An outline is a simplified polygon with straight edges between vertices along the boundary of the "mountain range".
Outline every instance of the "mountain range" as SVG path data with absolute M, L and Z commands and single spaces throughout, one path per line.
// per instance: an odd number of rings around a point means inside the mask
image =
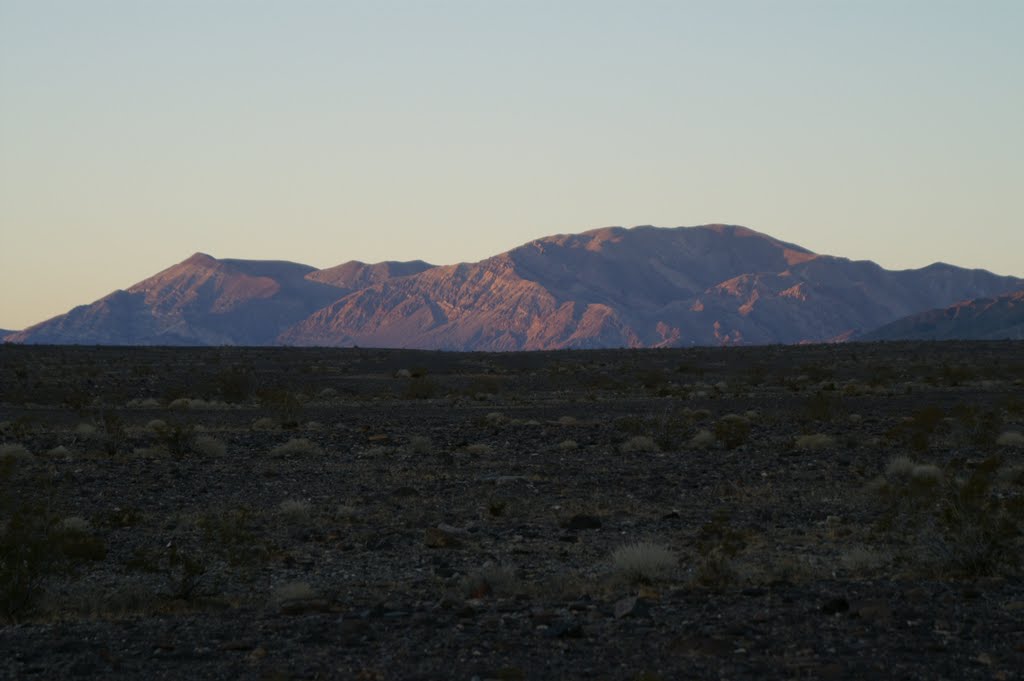
M 935 337 L 963 337 L 968 331 L 939 323 L 949 305 L 961 305 L 954 317 L 985 327 L 987 337 L 1001 333 L 996 312 L 1007 306 L 1020 314 L 1024 279 L 937 263 L 915 270 L 889 271 L 872 262 L 822 255 L 738 225 L 710 225 L 695 227 L 612 227 L 542 238 L 478 262 L 436 266 L 421 261 L 366 264 L 355 260 L 325 270 L 290 262 L 219 259 L 199 253 L 147 279 L 5 338 L 8 342 L 70 344 L 255 345 L 404 347 L 456 350 L 513 350 L 819 342 L 903 336 L 935 323 Z
M 863 336 L 862 340 L 975 340 L 1024 339 L 1024 289 L 1000 296 L 980 298 L 959 302 L 949 307 L 931 310 L 910 316 L 885 325 Z

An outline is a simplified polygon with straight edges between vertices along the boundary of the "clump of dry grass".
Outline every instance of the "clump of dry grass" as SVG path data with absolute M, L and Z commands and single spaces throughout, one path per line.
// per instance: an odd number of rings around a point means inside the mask
M 6 462 L 11 461 L 16 462 L 27 463 L 33 461 L 34 457 L 30 451 L 23 445 L 14 443 L 0 445 L 0 462 Z
M 89 522 L 82 518 L 77 516 L 72 516 L 63 519 L 58 526 L 59 530 L 67 533 L 80 534 L 86 534 L 91 530 L 91 526 Z
M 817 451 L 834 446 L 834 439 L 828 435 L 818 433 L 798 436 L 794 443 L 794 447 L 798 450 Z
M 83 423 L 78 423 L 74 430 L 75 435 L 82 437 L 90 437 L 96 434 L 97 430 L 96 426 L 90 423 Z
M 1024 448 L 1024 434 L 1016 431 L 1006 431 L 999 435 L 996 441 L 996 445 L 1007 447 Z
M 476 443 L 466 447 L 465 451 L 470 454 L 476 456 L 487 455 L 492 453 L 493 449 L 490 445 L 482 443 Z
M 938 466 L 931 464 L 915 464 L 911 471 L 911 477 L 916 480 L 927 482 L 937 482 L 941 480 L 943 476 L 942 471 Z
M 278 423 L 275 419 L 268 417 L 263 417 L 254 421 L 251 426 L 251 429 L 255 431 L 272 431 L 278 429 Z
M 488 424 L 493 427 L 498 427 L 506 424 L 510 421 L 505 415 L 499 412 L 491 412 L 486 415 L 485 419 Z
M 409 449 L 413 452 L 419 454 L 425 454 L 430 452 L 433 448 L 431 440 L 427 437 L 423 436 L 412 436 L 409 441 Z
M 651 582 L 666 576 L 675 568 L 678 562 L 677 556 L 666 545 L 645 541 L 619 546 L 611 555 L 611 562 L 616 572 L 633 581 Z
M 911 458 L 904 455 L 898 455 L 890 460 L 885 469 L 885 478 L 891 480 L 907 479 L 912 476 L 915 463 Z
M 746 443 L 749 438 L 751 429 L 750 422 L 744 417 L 737 414 L 726 414 L 717 421 L 714 427 L 714 433 L 716 438 L 728 449 L 733 449 L 741 445 Z
M 514 594 L 519 588 L 519 582 L 515 570 L 512 566 L 497 564 L 489 561 L 480 568 L 465 576 L 461 583 L 461 590 L 466 598 L 482 598 L 488 596 L 505 596 Z
M 701 449 L 705 449 L 714 445 L 717 441 L 715 435 L 707 429 L 701 429 L 689 440 L 688 445 L 690 448 Z
M 889 562 L 889 558 L 879 552 L 870 549 L 861 545 L 857 545 L 845 550 L 840 557 L 840 563 L 847 570 L 856 574 L 874 571 L 878 569 Z
M 311 516 L 311 507 L 308 501 L 291 499 L 282 502 L 278 507 L 278 511 L 284 519 L 292 523 L 303 523 L 309 520 Z
M 231 406 L 224 402 L 215 400 L 210 401 L 199 398 L 192 398 L 182 397 L 174 400 L 168 404 L 168 409 L 183 410 L 212 410 L 227 409 Z
M 192 450 L 199 455 L 211 457 L 223 457 L 226 453 L 226 445 L 221 441 L 213 437 L 206 435 L 199 435 L 194 440 L 192 444 Z
M 316 444 L 305 438 L 293 438 L 287 442 L 274 448 L 270 451 L 270 455 L 276 457 L 285 458 L 297 456 L 318 456 L 323 454 L 323 450 Z
M 319 594 L 313 589 L 309 583 L 297 581 L 283 584 L 275 589 L 272 596 L 272 601 L 276 604 L 282 604 L 300 601 L 305 601 L 314 600 L 319 598 Z
M 659 451 L 658 446 L 652 438 L 648 436 L 633 436 L 620 445 L 620 451 L 623 453 L 646 452 L 655 452 Z

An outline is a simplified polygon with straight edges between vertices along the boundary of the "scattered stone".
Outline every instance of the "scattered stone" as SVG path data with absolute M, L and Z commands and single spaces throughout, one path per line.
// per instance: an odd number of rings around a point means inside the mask
M 447 532 L 439 527 L 433 527 L 425 529 L 424 538 L 424 544 L 430 548 L 457 548 L 463 544 L 458 537 L 453 533 Z
M 545 635 L 549 638 L 569 638 L 576 639 L 581 638 L 585 635 L 579 622 L 572 620 L 564 620 L 553 624 L 546 630 Z
M 563 527 L 570 530 L 578 530 L 599 529 L 603 526 L 601 520 L 595 516 L 581 514 L 577 514 L 564 523 Z
M 828 615 L 832 615 L 849 611 L 850 607 L 849 603 L 846 598 L 838 597 L 827 601 L 821 608 L 822 612 Z
M 649 605 L 646 601 L 635 596 L 631 596 L 619 600 L 615 603 L 614 610 L 614 615 L 617 620 L 626 617 L 647 617 L 650 613 L 650 609 Z

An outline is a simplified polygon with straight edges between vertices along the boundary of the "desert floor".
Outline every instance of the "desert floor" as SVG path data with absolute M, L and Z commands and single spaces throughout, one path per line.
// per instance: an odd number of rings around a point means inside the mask
M 1024 342 L 1008 342 L 548 352 L 503 354 L 354 349 L 0 347 L 0 678 L 20 679 L 90 677 L 168 679 L 731 679 L 800 678 L 1014 679 L 1024 668 Z

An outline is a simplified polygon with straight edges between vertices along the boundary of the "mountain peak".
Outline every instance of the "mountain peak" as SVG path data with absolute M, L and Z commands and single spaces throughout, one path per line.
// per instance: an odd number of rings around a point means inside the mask
M 219 261 L 215 258 L 203 252 L 197 252 L 192 255 L 179 264 L 186 265 L 210 266 L 217 264 Z

